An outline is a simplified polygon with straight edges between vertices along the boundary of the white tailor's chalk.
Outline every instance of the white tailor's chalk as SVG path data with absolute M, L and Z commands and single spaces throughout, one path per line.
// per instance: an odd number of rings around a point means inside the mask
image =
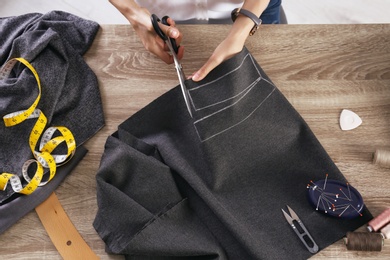
M 351 130 L 356 128 L 362 124 L 362 119 L 355 113 L 349 110 L 345 109 L 342 110 L 340 117 L 340 126 L 342 130 Z

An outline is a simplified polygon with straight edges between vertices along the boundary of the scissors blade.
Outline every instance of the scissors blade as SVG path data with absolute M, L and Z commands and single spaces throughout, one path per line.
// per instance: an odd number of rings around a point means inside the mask
M 173 56 L 175 67 L 179 80 L 179 81 L 184 99 L 187 109 L 192 119 L 193 116 L 191 110 L 187 88 L 185 84 L 185 78 L 184 73 L 182 69 L 181 63 L 180 63 L 178 58 L 169 40 L 167 40 L 166 43 L 170 51 Z
M 282 209 L 281 209 L 283 213 L 285 218 L 286 218 L 287 221 L 290 225 L 293 224 L 293 220 L 288 213 L 287 213 Z
M 291 219 L 294 219 L 298 221 L 300 221 L 300 220 L 297 214 L 287 205 L 287 207 L 291 217 L 293 218 Z
M 185 103 L 188 111 L 192 119 L 193 115 L 192 114 L 190 105 L 189 100 L 189 96 L 187 90 L 187 88 L 184 82 L 184 77 L 181 71 L 177 70 L 177 72 L 181 88 Z

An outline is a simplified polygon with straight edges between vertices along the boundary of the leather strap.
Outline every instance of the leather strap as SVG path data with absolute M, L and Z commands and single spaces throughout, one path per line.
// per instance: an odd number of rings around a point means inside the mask
M 87 260 L 99 259 L 97 255 L 92 251 L 83 239 L 74 226 L 65 212 L 58 199 L 54 191 L 45 201 L 35 208 L 36 211 L 42 223 L 53 243 L 64 260 L 74 260 L 81 259 L 79 260 L 89 259 Z
M 254 25 L 251 30 L 249 34 L 250 36 L 254 34 L 257 30 L 262 22 L 262 20 L 253 13 L 248 10 L 240 8 L 235 8 L 231 13 L 231 17 L 234 23 L 239 14 L 241 14 L 248 17 L 249 18 L 254 22 Z

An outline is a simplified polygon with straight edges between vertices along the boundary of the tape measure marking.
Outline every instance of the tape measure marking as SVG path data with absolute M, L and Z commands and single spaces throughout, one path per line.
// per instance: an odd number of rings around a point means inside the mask
M 11 127 L 21 123 L 28 119 L 37 119 L 29 137 L 29 147 L 35 159 L 27 160 L 22 167 L 22 174 L 23 178 L 27 184 L 23 185 L 23 180 L 17 174 L 4 172 L 0 176 L 0 190 L 5 190 L 9 183 L 13 190 L 18 193 L 28 195 L 35 191 L 37 187 L 42 186 L 49 182 L 55 175 L 57 166 L 63 165 L 71 159 L 75 152 L 76 146 L 75 138 L 70 130 L 63 126 L 49 127 L 44 131 L 47 124 L 47 119 L 41 110 L 36 108 L 41 98 L 41 84 L 38 74 L 33 66 L 26 60 L 22 58 L 15 58 L 8 61 L 0 70 L 0 80 L 8 77 L 16 63 L 20 62 L 26 66 L 34 75 L 38 86 L 38 96 L 29 108 L 8 114 L 2 118 L 6 127 Z M 67 145 L 67 154 L 51 154 L 57 147 L 64 143 Z M 35 163 L 36 169 L 32 177 L 29 176 L 29 167 Z M 49 174 L 46 176 L 44 168 L 49 169 Z M 53 137 L 57 131 L 62 135 Z M 38 150 L 36 150 L 39 139 L 41 139 Z

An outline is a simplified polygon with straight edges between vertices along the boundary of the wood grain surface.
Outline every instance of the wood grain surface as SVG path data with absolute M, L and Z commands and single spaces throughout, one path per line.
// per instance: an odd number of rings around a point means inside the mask
M 377 148 L 390 149 L 390 25 L 373 24 L 371 25 L 265 25 L 253 36 L 248 38 L 246 46 L 254 56 L 271 79 L 306 121 L 324 147 L 351 185 L 360 191 L 366 204 L 375 217 L 390 205 L 390 169 L 382 168 L 372 163 L 372 154 Z M 89 152 L 76 168 L 57 189 L 56 193 L 68 216 L 92 250 L 102 259 L 123 259 L 123 257 L 106 254 L 104 244 L 92 226 L 97 209 L 95 177 L 107 137 L 115 131 L 120 123 L 162 94 L 177 85 L 178 81 L 173 65 L 167 65 L 145 50 L 130 25 L 102 25 L 93 45 L 85 55 L 85 59 L 97 76 L 99 81 L 107 125 L 85 144 Z M 0 259 L 61 259 L 39 220 L 35 212 L 31 212 L 0 236 L 1 246 Z M 190 75 L 202 66 L 230 28 L 228 25 L 183 25 L 179 27 L 184 34 L 185 57 L 181 60 L 186 74 Z M 382 252 L 366 252 L 348 251 L 341 240 L 312 257 L 312 259 L 390 259 L 390 240 L 386 240 Z M 361 126 L 351 131 L 341 131 L 339 124 L 339 117 L 342 109 L 350 109 L 359 115 L 364 122 Z

